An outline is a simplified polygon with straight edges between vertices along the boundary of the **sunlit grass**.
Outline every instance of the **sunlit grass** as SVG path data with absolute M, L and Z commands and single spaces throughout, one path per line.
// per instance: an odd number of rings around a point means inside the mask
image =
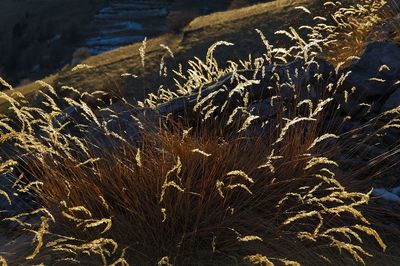
M 21 94 L 0 93 L 0 97 L 8 102 L 10 114 L 0 117 L 1 142 L 18 156 L 3 159 L 0 168 L 2 174 L 17 174 L 14 186 L 18 194 L 30 192 L 37 198 L 40 206 L 6 218 L 3 222 L 16 223 L 21 231 L 33 236 L 32 248 L 24 252 L 17 263 L 42 263 L 50 258 L 51 262 L 113 265 L 144 264 L 174 265 L 201 264 L 229 265 L 243 263 L 270 265 L 318 265 L 352 260 L 363 264 L 377 249 L 386 250 L 386 245 L 363 211 L 370 201 L 370 192 L 362 181 L 350 181 L 340 174 L 342 166 L 333 158 L 342 152 L 352 137 L 326 124 L 327 119 L 336 114 L 345 73 L 335 79 L 335 69 L 327 72 L 318 54 L 335 51 L 338 67 L 355 54 L 344 47 L 342 56 L 338 51 L 340 37 L 362 24 L 369 27 L 378 22 L 378 13 L 384 2 L 367 0 L 364 5 L 351 7 L 340 4 L 333 17 L 337 16 L 337 23 L 308 25 L 309 34 L 300 34 L 298 29 L 279 30 L 277 34 L 287 36 L 292 45 L 288 48 L 272 46 L 262 32 L 258 31 L 266 50 L 262 57 L 229 63 L 227 67 L 221 67 L 214 55 L 220 46 L 235 46 L 221 40 L 210 47 L 204 60 L 196 58 L 188 62 L 189 70 L 176 69 L 175 73 L 176 89 L 161 88 L 137 106 L 132 106 L 123 100 L 111 105 L 114 99 L 99 91 L 89 93 L 66 87 L 60 90 L 42 82 L 34 104 Z M 398 127 L 399 108 L 367 121 L 366 125 L 387 119 L 377 131 L 382 132 L 391 127 Z M 277 112 L 267 119 L 254 112 L 250 104 L 266 99 L 255 93 L 258 89 L 271 95 L 264 103 Z M 222 79 L 225 83 L 209 94 L 203 93 L 207 85 Z M 146 66 L 146 42 L 141 45 L 141 65 Z M 0 196 L 12 204 L 10 197 L 5 191 L 0 191 Z M 130 112 L 125 122 L 118 108 Z M 169 106 L 176 99 L 184 101 L 185 105 Z M 285 73 L 293 65 L 297 66 L 293 73 Z M 299 7 L 299 12 L 309 13 L 305 7 Z M 80 64 L 75 71 L 88 67 Z M 164 74 L 164 61 L 159 73 Z M 329 140 L 335 140 L 334 144 L 326 145 Z M 172 58 L 173 52 L 165 48 Z M 0 257 L 4 265 L 7 258 Z

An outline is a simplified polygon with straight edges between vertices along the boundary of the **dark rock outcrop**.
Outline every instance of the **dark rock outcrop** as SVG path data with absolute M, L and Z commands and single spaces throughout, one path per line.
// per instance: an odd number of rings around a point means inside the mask
M 400 85 L 393 93 L 389 95 L 388 99 L 386 100 L 381 109 L 381 112 L 385 112 L 395 108 L 399 106 L 400 104 Z M 400 77 L 399 75 L 399 79 L 400 81 Z M 400 62 L 399 63 L 400 65 Z
M 400 47 L 394 43 L 388 42 L 375 42 L 368 45 L 362 57 L 343 71 L 345 72 L 352 71 L 345 82 L 345 86 L 350 88 L 355 87 L 357 91 L 357 95 L 361 100 L 370 97 L 380 97 L 389 94 L 393 89 L 393 85 L 400 79 Z
M 275 96 L 283 97 L 286 102 L 295 97 L 292 86 L 298 88 L 302 88 L 310 84 L 311 97 L 316 101 L 325 91 L 325 86 L 329 81 L 334 79 L 334 75 L 333 66 L 323 59 L 316 58 L 313 62 L 306 65 L 304 61 L 298 60 L 292 62 L 284 65 L 268 66 L 263 70 L 242 70 L 235 73 L 229 73 L 214 83 L 206 86 L 198 93 L 180 97 L 159 105 L 154 111 L 157 115 L 165 116 L 171 113 L 176 115 L 185 111 L 192 110 L 198 102 L 212 94 L 209 101 L 204 102 L 204 106 L 211 102 L 215 106 L 222 106 L 225 102 L 229 100 L 230 108 L 225 110 L 233 110 L 243 97 L 238 95 L 229 95 L 231 91 L 239 85 L 238 79 L 233 76 L 239 74 L 245 80 L 257 80 L 258 82 L 246 86 L 246 90 L 249 94 L 250 103 L 266 99 Z M 301 99 L 304 95 L 296 95 Z M 279 89 L 275 84 L 280 83 Z

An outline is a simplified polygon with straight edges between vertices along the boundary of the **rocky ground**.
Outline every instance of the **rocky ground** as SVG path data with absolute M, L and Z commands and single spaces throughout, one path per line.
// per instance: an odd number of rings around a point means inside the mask
M 167 31 L 166 18 L 169 12 L 171 3 L 166 1 L 121 0 L 118 1 L 114 0 L 107 6 L 101 9 L 94 17 L 87 30 L 86 39 L 81 45 L 89 49 L 90 54 L 95 55 L 107 51 L 135 42 L 143 41 L 145 36 L 149 38 L 159 35 Z

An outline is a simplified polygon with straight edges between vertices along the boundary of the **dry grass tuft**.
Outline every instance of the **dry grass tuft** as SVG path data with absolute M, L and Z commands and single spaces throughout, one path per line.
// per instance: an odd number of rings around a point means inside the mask
M 13 152 L 0 165 L 1 175 L 20 173 L 14 184 L 17 193 L 32 193 L 38 200 L 39 207 L 6 217 L 3 221 L 16 224 L 26 233 L 33 234 L 32 248 L 25 260 L 39 263 L 49 256 L 52 262 L 102 265 L 154 264 L 165 265 L 211 264 L 226 265 L 245 263 L 267 265 L 320 265 L 329 261 L 333 263 L 349 259 L 363 264 L 378 249 L 386 250 L 386 245 L 364 212 L 370 198 L 370 192 L 364 183 L 343 177 L 341 166 L 335 159 L 354 138 L 326 124 L 327 120 L 336 114 L 339 105 L 333 99 L 341 88 L 345 75 L 335 80 L 333 71 L 326 73 L 316 56 L 326 49 L 327 39 L 331 46 L 338 36 L 326 30 L 329 25 L 318 24 L 308 28 L 312 33 L 304 37 L 294 28 L 277 32 L 293 41 L 291 48 L 275 47 L 260 33 L 267 50 L 262 57 L 229 63 L 227 67 L 220 66 L 214 56 L 217 46 L 233 44 L 221 41 L 211 46 L 204 61 L 196 58 L 188 62 L 190 67 L 186 72 L 181 69 L 175 71 L 176 90 L 161 89 L 134 108 L 123 101 L 113 105 L 98 97 L 102 92 L 82 93 L 73 88 L 64 87 L 75 96 L 58 98 L 60 91 L 42 82 L 43 91 L 38 93 L 41 104 L 35 107 L 21 95 L 0 94 L 9 104 L 10 116 L 0 116 L 0 142 Z M 267 89 L 271 96 L 265 104 L 275 109 L 275 115 L 267 118 L 254 114 L 251 104 L 263 99 L 253 91 L 268 81 Z M 336 28 L 358 25 L 352 13 L 365 15 L 364 5 L 339 9 Z M 397 108 L 369 121 L 368 126 L 386 120 L 377 131 L 381 133 L 389 128 L 398 127 L 400 112 Z M 184 111 L 164 114 L 159 111 L 171 100 L 194 96 Z M 371 9 L 370 22 L 375 22 L 381 1 L 369 1 Z M 207 95 L 207 85 L 215 81 L 223 85 Z M 145 68 L 146 39 L 139 52 Z M 112 109 L 116 107 L 128 109 L 128 118 Z M 383 160 L 388 160 L 399 151 L 396 145 Z M 7 191 L 0 191 L 0 195 L 12 203 Z M 338 141 L 332 148 L 324 143 L 331 139 Z M 380 172 L 371 167 L 370 176 Z M 297 63 L 293 74 L 288 69 Z M 123 119 L 132 119 L 124 125 Z M 316 68 L 316 75 L 309 75 Z

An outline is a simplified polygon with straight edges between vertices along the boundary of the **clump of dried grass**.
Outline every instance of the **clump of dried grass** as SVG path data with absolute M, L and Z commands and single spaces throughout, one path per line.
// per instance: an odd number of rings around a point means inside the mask
M 347 3 L 346 1 L 338 2 L 325 2 L 324 4 L 331 15 L 327 16 L 328 23 L 325 21 L 318 25 L 318 29 L 325 32 L 327 38 L 325 44 L 328 48 L 326 57 L 333 63 L 340 66 L 351 63 L 354 57 L 361 54 L 365 47 L 365 43 L 368 42 L 373 31 L 376 26 L 382 24 L 390 15 L 387 6 L 388 1 L 384 0 L 374 1 L 376 0 L 363 0 L 356 3 Z M 317 16 L 316 21 L 320 20 Z
M 326 248 L 330 245 L 346 250 L 358 260 L 363 261 L 361 255 L 368 254 L 358 245 L 335 235 L 348 234 L 359 236 L 354 240 L 361 240 L 360 233 L 373 234 L 384 248 L 382 241 L 357 208 L 368 202 L 369 194 L 347 192 L 337 179 L 330 165 L 336 166 L 334 162 L 318 155 L 318 148 L 310 155 L 307 150 L 318 137 L 317 121 L 312 120 L 307 128 L 299 122 L 289 128 L 284 125 L 277 133 L 270 129 L 251 140 L 242 132 L 230 135 L 221 134 L 210 128 L 199 129 L 183 137 L 183 125 L 177 125 L 170 129 L 160 128 L 150 133 L 143 132 L 141 143 L 132 143 L 121 140 L 119 145 L 109 149 L 98 149 L 92 140 L 75 156 L 67 156 L 80 150 L 77 146 L 72 152 L 73 141 L 68 141 L 61 147 L 56 142 L 50 143 L 50 152 L 40 151 L 41 157 L 30 156 L 27 172 L 41 179 L 38 194 L 46 208 L 39 211 L 44 214 L 41 225 L 37 230 L 32 230 L 38 243 L 34 251 L 27 259 L 34 259 L 42 248 L 55 255 L 60 252 L 63 260 L 77 260 L 80 254 L 99 255 L 105 265 L 119 247 L 127 247 L 128 258 L 145 263 L 155 263 L 166 255 L 176 263 L 205 262 L 209 260 L 229 263 L 231 257 L 241 257 L 252 258 L 252 253 L 262 253 L 272 261 L 295 261 L 302 257 L 291 254 L 305 248 L 303 241 L 319 243 L 313 248 L 307 249 L 306 253 Z M 49 231 L 49 222 L 56 225 L 73 230 L 73 235 L 67 236 Z M 19 219 L 29 213 L 7 218 L 27 227 L 32 227 Z M 44 243 L 44 236 L 49 234 L 50 242 Z M 275 146 L 277 138 L 286 139 Z M 101 238 L 90 241 L 95 234 Z M 267 163 L 274 169 L 262 167 Z M 345 231 L 342 224 L 347 226 Z
M 294 96 L 289 103 L 278 102 L 276 118 L 265 121 L 246 110 L 249 103 L 249 88 L 260 81 L 241 76 L 239 69 L 251 69 L 266 76 L 266 68 L 272 66 L 272 76 L 279 77 L 273 70 L 281 64 L 297 58 L 303 62 L 296 75 L 303 73 L 312 65 L 317 64 L 315 57 L 323 48 L 324 38 L 315 38 L 319 28 L 313 28 L 309 39 L 305 39 L 292 28 L 287 31 L 278 31 L 295 42 L 289 50 L 272 46 L 260 32 L 267 51 L 262 57 L 220 67 L 213 55 L 218 45 L 233 45 L 226 42 L 218 42 L 210 48 L 204 61 L 197 58 L 189 62 L 190 68 L 185 74 L 182 70 L 175 71 L 177 90 L 160 89 L 159 95 L 152 95 L 140 105 L 148 111 L 173 98 L 200 92 L 204 85 L 217 80 L 230 72 L 237 85 L 228 92 L 227 102 L 219 106 L 213 104 L 214 97 L 224 90 L 197 99 L 195 108 L 189 112 L 195 115 L 195 119 L 174 116 L 150 118 L 135 117 L 140 138 L 128 138 L 122 131 L 111 129 L 109 125 L 120 118 L 100 99 L 97 108 L 90 107 L 85 101 L 84 95 L 72 88 L 77 97 L 59 99 L 57 90 L 46 84 L 42 86 L 48 91 L 39 93 L 43 99 L 41 107 L 31 106 L 22 95 L 15 95 L 18 100 L 1 92 L 0 96 L 9 102 L 12 115 L 0 118 L 1 142 L 12 144 L 18 159 L 24 163 L 20 166 L 12 159 L 6 159 L 0 166 L 2 176 L 18 170 L 30 175 L 16 180 L 14 184 L 17 192 L 33 191 L 43 207 L 8 217 L 4 221 L 16 223 L 28 233 L 33 234 L 33 249 L 24 257 L 29 261 L 39 261 L 49 255 L 53 262 L 116 265 L 128 265 L 128 261 L 143 264 L 171 265 L 176 264 L 207 263 L 230 264 L 241 262 L 270 265 L 281 263 L 285 265 L 314 264 L 339 261 L 338 251 L 362 264 L 376 247 L 386 248 L 385 244 L 361 210 L 369 202 L 370 192 L 353 190 L 358 187 L 343 185 L 351 183 L 336 175 L 341 166 L 332 159 L 340 151 L 341 145 L 330 148 L 323 144 L 329 139 L 349 138 L 324 125 L 325 119 L 336 107 L 332 99 L 345 77 L 341 77 L 335 84 L 321 74 L 322 83 L 304 84 L 300 82 L 301 74 L 290 80 L 276 78 L 270 89 L 276 92 L 275 99 L 281 98 L 283 88 L 290 87 Z M 396 109 L 383 115 L 392 117 L 381 129 L 398 126 L 398 113 Z M 235 110 L 229 108 L 231 98 L 238 101 Z M 65 113 L 70 108 L 79 110 L 75 116 Z M 7 193 L 2 190 L 0 195 L 12 203 Z M 376 244 L 365 244 L 368 237 L 375 240 Z M 85 95 L 95 99 L 98 92 Z M 37 220 L 25 219 L 34 216 L 41 218 Z

